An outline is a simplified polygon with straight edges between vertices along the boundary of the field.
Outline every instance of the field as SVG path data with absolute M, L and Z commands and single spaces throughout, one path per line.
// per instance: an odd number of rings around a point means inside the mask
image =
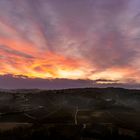
M 130 90 L 119 88 L 85 88 L 83 89 L 76 89 L 54 90 L 4 90 L 0 92 L 0 140 L 4 140 L 35 139 L 43 139 L 64 140 L 62 139 L 71 140 L 73 139 L 78 140 L 91 140 L 110 139 L 112 140 L 117 139 L 138 140 L 140 137 L 140 90 Z

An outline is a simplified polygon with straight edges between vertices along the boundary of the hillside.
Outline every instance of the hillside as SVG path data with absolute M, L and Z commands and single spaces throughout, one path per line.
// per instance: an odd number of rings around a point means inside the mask
M 140 126 L 140 90 L 131 90 L 120 88 L 101 88 L 103 89 L 95 88 L 85 88 L 83 89 L 75 89 L 53 90 L 25 90 L 3 91 L 0 92 L 0 124 L 7 123 L 19 123 L 37 124 L 43 126 L 49 126 L 53 124 L 56 128 L 61 125 L 66 127 L 71 128 L 70 126 L 77 126 L 77 127 L 82 125 L 85 129 L 86 137 L 89 137 L 89 135 L 94 134 L 99 129 L 99 136 L 103 133 L 107 134 L 109 132 L 111 133 L 115 129 L 120 134 L 127 132 L 127 135 L 130 135 L 131 138 L 139 138 Z M 78 130 L 82 128 L 77 128 Z

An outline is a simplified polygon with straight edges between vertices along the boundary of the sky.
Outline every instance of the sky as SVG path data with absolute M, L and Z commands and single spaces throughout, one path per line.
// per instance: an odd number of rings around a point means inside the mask
M 43 87 L 50 88 L 52 84 L 60 88 L 88 86 L 114 85 L 136 85 L 136 87 L 140 87 L 140 29 L 140 0 L 0 0 L 0 88 L 20 88 L 19 81 L 24 85 L 22 88 L 28 87 L 28 80 L 30 83 L 31 87 L 40 87 L 41 83 L 40 81 L 44 81 Z M 16 80 L 13 85 L 9 84 L 10 79 Z M 66 87 L 64 81 L 69 83 Z M 58 83 L 62 83 L 60 87 Z

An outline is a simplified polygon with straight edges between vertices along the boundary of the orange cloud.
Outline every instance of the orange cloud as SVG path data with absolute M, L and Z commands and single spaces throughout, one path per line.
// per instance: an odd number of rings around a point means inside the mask
M 90 63 L 81 58 L 82 59 L 74 59 L 67 57 L 64 54 L 63 56 L 55 52 L 51 52 L 46 49 L 44 52 L 40 50 L 37 47 L 30 43 L 22 40 L 15 40 L 3 38 L 0 38 L 0 44 L 4 44 L 3 45 L 0 49 L 1 49 L 0 54 L 0 64 L 1 62 L 0 69 L 0 75 L 8 74 L 19 75 L 28 76 L 26 77 L 34 78 L 38 77 L 39 78 L 59 78 L 80 79 L 89 79 L 93 80 L 98 79 L 104 79 L 119 80 L 122 82 L 126 82 L 127 77 L 131 77 L 133 74 L 133 78 L 136 71 L 133 68 L 129 67 L 115 67 L 109 68 L 103 71 L 100 71 L 92 72 L 93 68 Z M 28 56 L 32 56 L 33 57 L 28 57 Z
M 6 39 L 0 39 L 0 44 L 3 44 L 7 46 L 2 46 L 0 53 L 1 57 L 0 60 L 1 66 L 1 72 L 0 74 L 5 74 L 22 75 L 30 77 L 49 78 L 69 78 L 73 79 L 82 77 L 82 71 L 77 69 L 82 66 L 83 62 L 80 60 L 75 60 L 70 58 L 66 58 L 65 56 L 60 55 L 53 52 L 46 51 L 42 52 L 38 49 L 37 49 L 30 44 L 26 42 L 15 41 Z M 30 55 L 34 57 L 32 57 L 30 58 L 25 56 L 30 56 Z
M 78 8 L 68 11 L 64 8 L 67 12 L 63 11 L 63 7 L 59 9 L 63 12 L 55 11 L 56 7 L 52 10 L 45 7 L 45 9 L 38 7 L 40 9 L 35 9 L 29 4 L 26 8 L 26 2 L 23 6 L 21 1 L 21 6 L 18 10 L 18 14 L 13 15 L 16 11 L 11 14 L 5 11 L 1 11 L 0 13 L 3 13 L 3 17 L 4 18 L 0 17 L 0 75 L 8 74 L 17 75 L 21 75 L 26 76 L 30 78 L 57 78 L 80 79 L 89 79 L 93 80 L 100 79 L 108 79 L 111 81 L 102 81 L 111 83 L 112 81 L 123 82 L 127 82 L 128 79 L 132 79 L 139 83 L 140 81 L 139 75 L 140 75 L 139 68 L 138 70 L 139 65 L 135 66 L 132 66 L 131 63 L 135 63 L 134 59 L 138 59 L 135 52 L 133 43 L 135 40 L 130 43 L 129 41 L 132 40 L 131 35 L 128 39 L 129 28 L 124 35 L 121 31 L 122 28 L 124 28 L 121 21 L 111 23 L 109 22 L 114 21 L 114 13 L 107 8 L 105 8 L 110 14 L 111 17 L 104 15 L 104 12 L 98 12 L 103 9 L 99 7 L 96 12 L 93 11 L 84 18 L 81 15 L 81 11 L 84 11 L 84 15 L 89 8 L 84 10 L 78 9 Z M 89 15 L 94 15 L 92 14 L 97 12 L 96 16 L 96 19 L 88 18 Z M 73 18 L 67 19 L 69 11 Z M 20 21 L 19 15 L 25 17 L 24 20 Z M 104 18 L 101 20 L 102 17 L 105 17 L 107 22 L 104 23 Z M 112 10 L 116 7 L 116 3 L 111 4 L 115 6 Z M 20 10 L 22 7 L 25 11 Z M 83 9 L 87 6 L 83 5 Z M 119 25 L 123 26 L 120 29 Z M 89 23 L 86 21 L 92 21 Z M 17 22 L 17 25 L 13 24 Z M 72 12 L 75 11 L 75 14 Z M 62 6 L 60 3 L 60 7 Z

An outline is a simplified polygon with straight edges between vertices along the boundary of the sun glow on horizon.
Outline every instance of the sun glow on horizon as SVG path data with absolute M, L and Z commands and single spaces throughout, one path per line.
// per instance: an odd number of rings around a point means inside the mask
M 108 2 L 101 0 L 100 2 L 87 0 L 71 1 L 57 0 L 35 1 L 33 6 L 29 0 L 19 1 L 11 1 L 5 0 L 0 2 L 0 75 L 10 74 L 14 76 L 20 75 L 24 77 L 32 78 L 53 79 L 57 78 L 76 79 L 87 79 L 91 80 L 102 79 L 107 79 L 109 83 L 113 81 L 118 81 L 123 83 L 127 81 L 133 81 L 140 84 L 140 65 L 139 61 L 140 47 L 139 49 L 140 42 L 138 37 L 140 32 L 139 15 L 139 7 L 136 6 L 140 4 L 137 0 L 127 2 L 107 0 Z M 63 1 L 63 5 L 60 1 Z

